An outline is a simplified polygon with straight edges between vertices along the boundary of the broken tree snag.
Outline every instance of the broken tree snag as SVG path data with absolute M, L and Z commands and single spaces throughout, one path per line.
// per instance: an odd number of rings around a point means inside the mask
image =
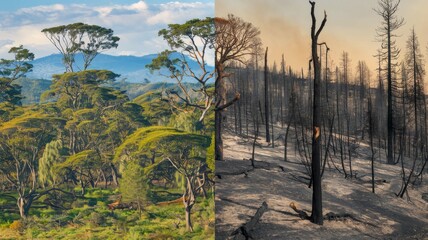
M 316 224 L 323 225 L 322 202 L 321 177 L 321 134 L 320 130 L 321 122 L 321 66 L 317 50 L 319 36 L 325 26 L 327 19 L 326 13 L 324 10 L 324 18 L 319 28 L 317 28 L 315 13 L 315 2 L 309 1 L 311 8 L 311 17 L 312 21 L 311 32 L 311 41 L 312 63 L 314 70 L 313 106 L 313 120 L 314 132 L 312 142 L 312 162 L 311 166 L 312 172 L 313 194 L 312 199 L 312 208 L 311 221 Z
M 358 221 L 357 219 L 350 214 L 348 213 L 336 213 L 330 212 L 326 214 L 324 218 L 325 220 L 334 221 L 343 221 L 349 219 Z
M 251 238 L 251 230 L 252 232 L 255 226 L 263 215 L 268 209 L 268 206 L 266 202 L 263 202 L 262 204 L 257 210 L 254 216 L 246 223 L 234 231 L 230 236 L 234 236 L 233 239 L 236 240 L 244 239 L 247 240 Z
M 304 220 L 309 219 L 310 219 L 310 218 L 306 212 L 302 210 L 299 210 L 294 202 L 292 202 L 288 205 L 297 213 L 298 213 L 300 218 Z
M 225 175 L 230 175 L 234 176 L 244 174 L 246 178 L 247 176 L 248 178 L 248 173 L 254 170 L 254 168 L 249 168 L 251 169 L 245 169 L 240 171 L 234 172 L 217 172 L 216 175 L 219 179 L 223 179 L 221 178 Z
M 314 139 L 318 139 L 320 135 L 320 127 L 314 126 L 314 134 L 313 132 L 314 136 Z
M 324 216 L 324 220 L 333 221 L 341 221 L 350 220 L 361 223 L 377 228 L 379 228 L 379 226 L 372 223 L 363 221 L 355 217 L 351 214 L 347 213 L 339 213 L 329 212 Z
M 264 93 L 265 117 L 266 135 L 266 142 L 270 143 L 269 123 L 269 103 L 268 98 L 269 94 L 268 77 L 268 71 L 269 71 L 267 63 L 268 51 L 268 47 L 266 47 L 265 56 L 264 78 Z

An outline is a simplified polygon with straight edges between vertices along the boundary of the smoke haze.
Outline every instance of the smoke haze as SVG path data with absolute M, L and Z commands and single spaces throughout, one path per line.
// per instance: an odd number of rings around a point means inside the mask
M 281 55 L 284 54 L 287 66 L 291 65 L 293 69 L 299 71 L 302 67 L 306 75 L 310 55 L 310 29 L 311 25 L 310 10 L 310 5 L 308 1 L 294 0 L 235 0 L 231 1 L 225 0 L 216 0 L 215 13 L 217 17 L 224 17 L 231 13 L 261 29 L 261 37 L 264 47 L 269 46 L 269 65 L 273 65 L 274 60 L 278 65 L 281 61 Z M 372 72 L 372 76 L 375 76 L 374 72 L 377 66 L 377 61 L 374 56 L 381 44 L 376 41 L 376 29 L 381 23 L 381 18 L 372 10 L 378 6 L 375 0 L 336 0 L 332 1 L 318 1 L 316 5 L 317 25 L 321 23 L 324 9 L 327 13 L 327 22 L 318 42 L 326 42 L 331 50 L 329 56 L 334 65 L 338 65 L 343 51 L 348 52 L 351 62 L 351 70 L 355 70 L 357 64 L 359 60 L 365 61 Z M 428 0 L 413 0 L 411 1 L 401 1 L 397 16 L 405 18 L 405 25 L 396 32 L 400 37 L 396 39 L 398 46 L 402 51 L 400 58 L 405 56 L 405 43 L 413 26 L 418 36 L 423 55 L 427 55 L 428 31 L 428 19 L 425 12 L 428 7 Z

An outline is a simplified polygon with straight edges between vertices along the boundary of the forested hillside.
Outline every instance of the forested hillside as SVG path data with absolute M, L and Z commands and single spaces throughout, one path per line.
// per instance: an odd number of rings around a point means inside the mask
M 210 101 L 206 104 L 206 98 L 212 98 L 214 86 L 209 82 L 213 74 L 205 75 L 210 71 L 205 62 L 196 69 L 186 61 L 205 61 L 188 54 L 189 47 L 171 44 L 177 51 L 167 51 L 153 58 L 147 70 L 169 81 L 151 84 L 141 77 L 140 83 L 130 83 L 118 80 L 119 75 L 111 70 L 98 65 L 96 69 L 91 67 L 92 60 L 96 59 L 100 51 L 117 47 L 120 39 L 114 35 L 113 30 L 94 25 L 75 23 L 41 30 L 60 51 L 61 59 L 65 73 L 51 75 L 51 81 L 24 78 L 33 68 L 34 53 L 22 46 L 15 47 L 10 50 L 10 59 L 1 59 L 0 66 L 0 238 L 95 239 L 214 239 L 214 205 L 212 180 L 214 171 L 213 118 Z M 211 18 L 202 20 L 194 19 L 182 25 L 172 24 L 161 32 L 167 34 L 175 34 L 175 38 L 186 40 L 188 31 L 194 32 L 194 38 L 212 37 L 213 26 Z M 179 70 L 183 63 L 188 65 L 187 71 L 192 71 L 194 83 L 186 83 L 182 81 L 188 72 Z M 83 68 L 77 68 L 75 58 L 83 56 Z M 183 29 L 183 33 L 172 31 L 176 25 Z M 165 76 L 164 70 L 177 78 Z M 197 28 L 206 30 L 206 34 L 199 32 Z

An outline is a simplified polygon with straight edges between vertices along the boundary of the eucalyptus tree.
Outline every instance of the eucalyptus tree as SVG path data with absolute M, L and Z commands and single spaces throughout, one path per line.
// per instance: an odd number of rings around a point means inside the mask
M 206 150 L 209 146 L 210 138 L 205 136 L 186 133 L 182 133 L 179 137 L 173 137 L 165 138 L 161 144 L 161 157 L 170 162 L 177 172 L 183 176 L 186 180 L 184 193 L 183 194 L 183 202 L 185 209 L 186 230 L 193 231 L 193 228 L 191 218 L 191 211 L 196 202 L 196 195 L 199 190 L 203 190 L 204 186 L 198 179 L 200 175 L 205 176 L 205 171 L 207 170 L 206 159 Z
M 51 100 L 56 100 L 58 106 L 62 108 L 62 109 L 69 108 L 75 111 L 82 108 L 89 108 L 93 106 L 92 102 L 92 98 L 96 92 L 96 91 L 100 89 L 100 85 L 113 82 L 115 78 L 120 76 L 108 70 L 85 70 L 87 71 L 75 72 L 71 72 L 53 75 L 52 85 L 49 90 L 42 94 L 42 100 L 48 101 Z
M 39 167 L 38 160 L 42 156 L 45 145 L 55 139 L 63 127 L 66 120 L 60 118 L 54 117 L 41 111 L 29 110 L 24 114 L 4 123 L 0 127 L 0 155 L 2 159 L 0 162 L 0 171 L 6 178 L 18 195 L 16 199 L 20 215 L 23 219 L 27 217 L 33 202 L 42 196 L 47 194 L 51 191 L 56 190 L 51 188 L 43 191 L 38 191 L 38 171 Z
M 190 112 L 199 111 L 199 122 L 203 121 L 209 111 L 212 107 L 214 99 L 214 91 L 212 87 L 215 72 L 209 68 L 209 58 L 214 46 L 215 35 L 214 20 L 208 17 L 204 19 L 193 19 L 188 21 L 183 24 L 169 24 L 168 28 L 160 30 L 158 34 L 166 41 L 170 49 L 162 52 L 146 67 L 153 71 L 157 71 L 162 75 L 175 80 L 179 88 L 179 91 L 171 90 L 166 91 L 168 101 L 172 107 L 180 112 Z M 191 79 L 197 83 L 197 87 L 193 88 L 189 88 L 185 83 Z M 192 65 L 190 61 L 195 61 L 197 66 Z M 167 69 L 167 73 L 163 73 L 163 69 Z
M 185 210 L 186 230 L 193 231 L 191 216 L 191 211 L 196 202 L 197 192 L 206 186 L 198 180 L 201 176 L 205 176 L 208 167 L 207 158 L 207 151 L 210 145 L 210 137 L 202 135 L 190 133 L 167 127 L 153 126 L 151 127 L 145 127 L 138 129 L 132 134 L 116 149 L 114 159 L 115 163 L 122 164 L 126 170 L 126 165 L 130 162 L 136 162 L 143 168 L 143 172 L 146 177 L 147 182 L 150 182 L 150 173 L 154 172 L 162 163 L 167 162 L 185 179 L 185 185 L 182 198 Z
M 87 70 L 90 65 L 96 56 L 101 52 L 108 50 L 112 48 L 117 48 L 118 46 L 119 37 L 114 35 L 114 30 L 106 28 L 96 25 L 90 25 L 84 24 L 81 29 L 83 33 L 83 40 L 82 44 L 79 49 L 83 56 L 83 70 Z
M 31 72 L 33 65 L 28 62 L 34 60 L 34 54 L 27 49 L 21 45 L 18 47 L 13 47 L 7 52 L 14 55 L 14 59 L 0 59 L 0 103 L 8 103 L 14 105 L 20 105 L 22 97 L 21 94 L 21 87 L 13 82 L 19 78 L 24 77 L 26 73 Z
M 43 100 L 54 100 L 56 105 L 60 110 L 62 115 L 67 121 L 64 128 L 66 132 L 63 144 L 67 146 L 69 156 L 62 165 L 63 168 L 73 172 L 79 176 L 79 181 L 82 188 L 82 193 L 84 193 L 84 189 L 88 184 L 93 187 L 97 184 L 96 180 L 99 175 L 104 176 L 108 175 L 112 177 L 114 183 L 118 185 L 117 176 L 118 178 L 117 169 L 112 160 L 113 151 L 131 132 L 140 127 L 149 124 L 143 115 L 143 108 L 138 104 L 129 102 L 129 98 L 121 91 L 106 86 L 106 84 L 113 82 L 118 75 L 108 70 L 87 70 L 79 72 L 70 72 L 53 76 L 51 88 L 43 94 Z M 91 157 L 96 160 L 96 164 L 83 161 L 85 157 Z
M 57 49 L 61 54 L 63 63 L 67 72 L 71 72 L 75 71 L 75 57 L 77 53 L 82 53 L 83 57 L 83 63 L 82 70 L 86 70 L 94 59 L 100 52 L 113 48 L 117 48 L 120 38 L 114 35 L 113 29 L 109 29 L 95 25 L 90 25 L 79 22 L 76 23 L 48 28 L 43 29 L 42 31 L 48 39 Z

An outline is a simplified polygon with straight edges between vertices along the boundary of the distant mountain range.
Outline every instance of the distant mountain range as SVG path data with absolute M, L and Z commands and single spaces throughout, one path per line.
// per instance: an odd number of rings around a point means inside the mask
M 154 83 L 157 82 L 169 82 L 173 84 L 174 80 L 160 75 L 158 72 L 151 73 L 145 66 L 150 63 L 153 59 L 157 57 L 157 54 L 152 54 L 139 57 L 137 56 L 115 56 L 104 54 L 99 54 L 93 61 L 88 69 L 104 69 L 109 70 L 121 75 L 118 79 L 125 79 L 125 81 L 135 83 L 140 83 L 149 81 Z M 59 74 L 64 72 L 65 68 L 62 63 L 62 54 L 53 54 L 48 56 L 37 59 L 31 62 L 33 65 L 33 71 L 27 74 L 27 78 L 40 79 L 51 79 L 53 74 Z M 77 68 L 83 66 L 83 57 L 81 54 L 77 54 L 75 58 Z M 197 62 L 188 59 L 191 69 L 195 69 L 196 73 L 200 72 Z M 170 57 L 176 58 L 179 53 L 175 53 Z M 212 71 L 213 67 L 208 65 L 208 70 Z M 191 78 L 185 80 L 192 83 L 193 81 Z M 167 70 L 161 70 L 162 73 L 167 74 Z

